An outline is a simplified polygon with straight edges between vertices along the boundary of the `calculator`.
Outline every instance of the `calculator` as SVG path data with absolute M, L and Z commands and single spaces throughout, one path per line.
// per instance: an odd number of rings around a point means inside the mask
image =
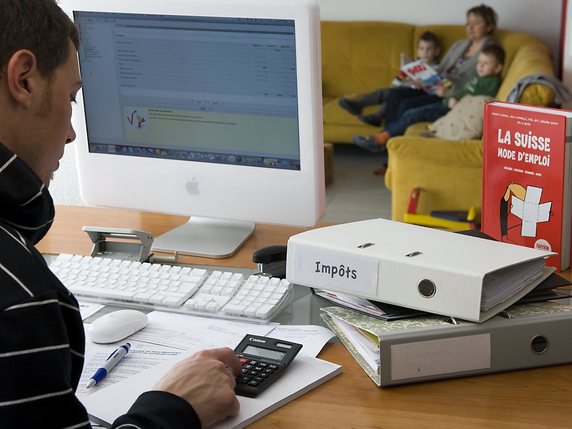
M 235 391 L 238 395 L 250 397 L 255 397 L 280 377 L 301 349 L 303 345 L 269 337 L 253 335 L 246 335 L 240 343 L 234 350 L 242 365 L 242 374 L 236 377 L 236 384 Z

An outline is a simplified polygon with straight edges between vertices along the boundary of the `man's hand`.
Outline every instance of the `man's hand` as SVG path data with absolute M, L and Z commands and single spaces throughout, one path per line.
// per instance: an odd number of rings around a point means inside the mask
M 229 416 L 236 416 L 239 411 L 239 403 L 234 392 L 235 382 L 235 376 L 241 374 L 241 365 L 238 359 L 230 348 L 218 348 L 199 352 L 179 362 L 155 385 L 154 389 L 170 392 L 188 401 L 193 407 L 201 421 L 203 429 Z

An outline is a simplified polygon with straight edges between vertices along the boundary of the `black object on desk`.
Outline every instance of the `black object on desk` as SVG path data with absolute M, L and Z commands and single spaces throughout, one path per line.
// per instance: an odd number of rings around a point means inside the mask
M 283 245 L 275 245 L 257 249 L 253 254 L 252 261 L 257 264 L 258 271 L 262 273 L 271 275 L 279 278 L 284 279 L 286 274 L 286 260 L 287 246 Z

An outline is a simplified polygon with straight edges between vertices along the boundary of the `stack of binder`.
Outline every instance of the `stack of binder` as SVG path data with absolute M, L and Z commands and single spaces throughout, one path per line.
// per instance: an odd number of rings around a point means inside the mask
M 552 284 L 554 268 L 545 266 L 546 258 L 554 253 L 382 219 L 375 219 L 311 230 L 292 237 L 288 242 L 286 276 L 289 282 L 322 290 L 337 297 L 349 295 L 421 311 L 426 314 L 392 320 L 365 315 L 363 310 L 358 311 L 337 307 L 322 308 L 321 316 L 367 373 L 378 386 L 385 386 L 572 362 L 572 344 L 567 334 L 572 328 L 572 307 L 550 301 L 525 304 L 515 304 L 532 291 L 547 292 L 541 284 Z

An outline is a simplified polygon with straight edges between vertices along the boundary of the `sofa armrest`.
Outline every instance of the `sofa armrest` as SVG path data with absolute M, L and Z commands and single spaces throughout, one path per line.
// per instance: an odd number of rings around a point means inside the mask
M 389 163 L 385 178 L 386 187 L 392 191 L 392 219 L 402 221 L 408 206 L 411 190 L 417 187 L 422 188 L 417 208 L 417 213 L 428 213 L 435 209 L 466 210 L 473 205 L 480 215 L 482 171 L 482 144 L 480 140 L 468 140 L 454 141 L 406 135 L 392 138 L 388 141 Z

